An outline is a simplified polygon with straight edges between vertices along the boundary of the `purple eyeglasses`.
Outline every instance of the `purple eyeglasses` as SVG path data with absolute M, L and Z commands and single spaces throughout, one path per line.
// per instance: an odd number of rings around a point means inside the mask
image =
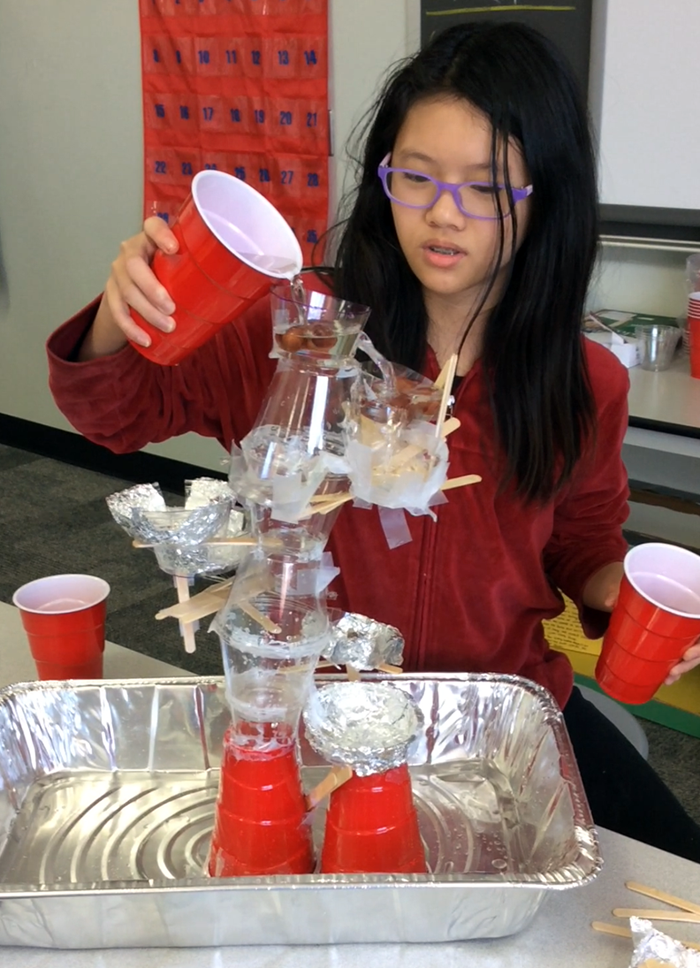
M 442 192 L 449 191 L 459 211 L 467 217 L 483 220 L 497 220 L 510 215 L 510 206 L 506 186 L 483 182 L 450 183 L 441 181 L 427 174 L 410 169 L 388 167 L 389 153 L 377 168 L 386 196 L 393 201 L 406 207 L 417 209 L 426 209 L 433 206 Z M 533 185 L 521 188 L 510 188 L 509 192 L 513 205 L 533 194 Z M 399 176 L 392 185 L 391 175 Z

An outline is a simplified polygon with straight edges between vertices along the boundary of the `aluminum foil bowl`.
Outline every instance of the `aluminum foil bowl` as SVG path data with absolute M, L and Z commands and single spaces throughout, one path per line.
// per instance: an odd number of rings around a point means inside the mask
M 329 610 L 329 615 L 332 621 L 330 647 L 322 657 L 335 665 L 349 665 L 360 671 L 377 669 L 384 665 L 401 666 L 403 659 L 404 638 L 397 628 L 356 613 L 341 613 L 337 610 Z
M 308 741 L 317 752 L 330 762 L 348 765 L 360 776 L 381 773 L 407 762 L 409 746 L 423 725 L 423 718 L 418 708 L 407 694 L 388 683 L 342 682 L 326 686 L 312 693 L 302 713 Z

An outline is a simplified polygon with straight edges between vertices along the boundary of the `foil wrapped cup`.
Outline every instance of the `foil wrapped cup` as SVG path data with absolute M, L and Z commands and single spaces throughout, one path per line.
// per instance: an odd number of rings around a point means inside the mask
M 331 642 L 328 650 L 323 654 L 323 658 L 335 665 L 349 665 L 361 672 L 376 669 L 383 665 L 402 665 L 404 640 L 398 629 L 357 613 L 343 613 L 335 609 L 329 609 L 329 616 L 331 620 Z
M 306 737 L 313 748 L 329 762 L 351 766 L 358 776 L 382 773 L 406 763 L 410 745 L 423 727 L 423 717 L 418 708 L 407 694 L 388 683 L 342 682 L 325 686 L 313 692 L 304 707 L 303 715 Z
M 153 548 L 160 568 L 168 574 L 184 577 L 209 574 L 221 574 L 234 568 L 245 552 L 241 547 L 206 543 L 213 538 L 235 537 L 243 533 L 246 518 L 242 511 L 232 509 L 234 497 L 227 483 L 219 479 L 200 478 L 185 482 L 185 507 L 167 507 L 158 484 L 140 484 L 111 495 L 106 499 L 110 511 L 116 522 L 134 539 Z

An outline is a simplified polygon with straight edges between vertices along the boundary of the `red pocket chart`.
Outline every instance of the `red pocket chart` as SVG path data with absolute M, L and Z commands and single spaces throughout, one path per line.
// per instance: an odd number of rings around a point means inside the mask
M 328 223 L 328 0 L 139 0 L 141 39 L 144 128 L 144 215 L 157 214 L 171 222 L 188 192 L 192 176 L 205 167 L 224 170 L 248 182 L 272 201 L 297 233 L 307 264 Z

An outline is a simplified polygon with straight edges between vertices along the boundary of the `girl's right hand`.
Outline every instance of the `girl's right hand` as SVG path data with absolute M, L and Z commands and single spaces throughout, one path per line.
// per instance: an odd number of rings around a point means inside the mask
M 172 254 L 178 250 L 178 241 L 163 219 L 153 216 L 145 220 L 142 232 L 121 243 L 119 255 L 114 261 L 95 320 L 81 347 L 79 359 L 84 360 L 117 352 L 130 340 L 144 346 L 150 345 L 150 337 L 144 329 L 136 324 L 128 311 L 132 306 L 149 324 L 165 332 L 171 332 L 175 325 L 171 315 L 175 309 L 174 303 L 151 269 L 150 264 L 156 251 Z

